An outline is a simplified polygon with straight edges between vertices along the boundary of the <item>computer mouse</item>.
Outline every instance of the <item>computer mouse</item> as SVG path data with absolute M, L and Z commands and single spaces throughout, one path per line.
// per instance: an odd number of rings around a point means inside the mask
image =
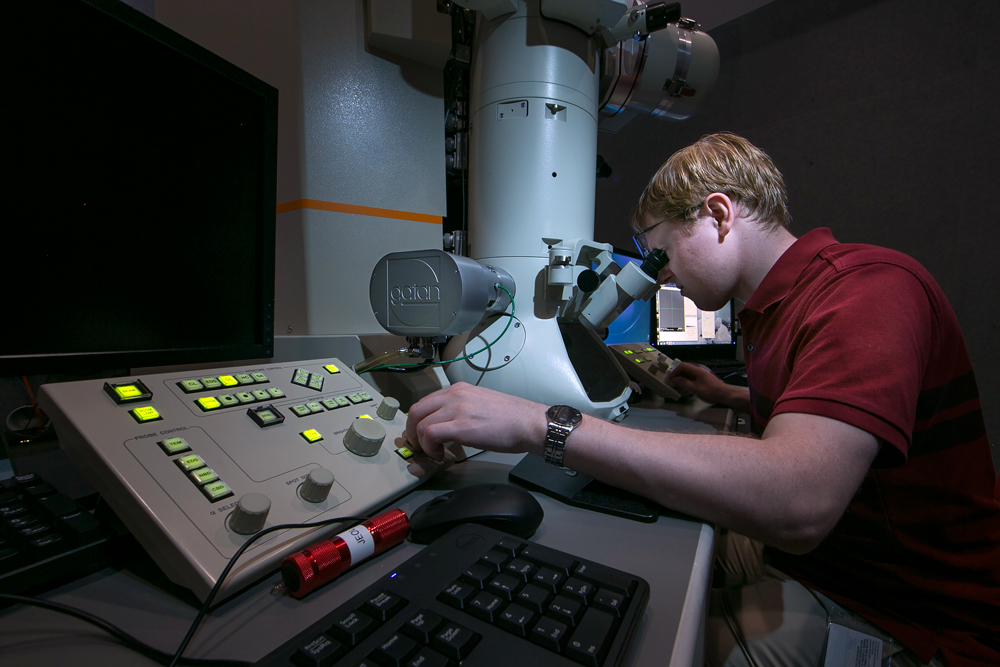
M 543 519 L 544 513 L 540 503 L 527 491 L 511 484 L 480 484 L 454 490 L 441 495 L 426 503 L 414 511 L 410 517 L 410 541 L 427 545 L 454 527 L 464 523 L 476 523 L 526 539 L 532 536 Z

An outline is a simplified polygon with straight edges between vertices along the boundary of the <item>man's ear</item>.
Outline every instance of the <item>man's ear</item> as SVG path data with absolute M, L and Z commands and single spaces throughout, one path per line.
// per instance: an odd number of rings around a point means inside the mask
M 726 236 L 731 232 L 737 213 L 735 204 L 726 194 L 715 192 L 706 197 L 705 204 L 708 209 L 719 234 L 719 242 L 722 243 Z

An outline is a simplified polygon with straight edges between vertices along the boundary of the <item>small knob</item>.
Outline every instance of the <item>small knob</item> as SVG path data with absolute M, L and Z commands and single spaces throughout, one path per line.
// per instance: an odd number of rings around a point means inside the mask
M 344 436 L 344 444 L 347 449 L 358 456 L 368 457 L 375 456 L 378 452 L 386 436 L 385 427 L 371 419 L 357 418 L 352 424 Z
M 300 487 L 299 494 L 302 499 L 312 503 L 320 503 L 326 500 L 332 487 L 334 480 L 334 474 L 330 471 L 324 468 L 314 468 Z
M 394 418 L 400 406 L 399 402 L 397 399 L 390 397 L 385 397 L 377 409 L 376 413 L 379 418 L 390 421 Z
M 229 518 L 229 528 L 237 533 L 245 535 L 252 535 L 263 529 L 272 503 L 267 496 L 261 493 L 252 492 L 246 494 L 241 497 Z

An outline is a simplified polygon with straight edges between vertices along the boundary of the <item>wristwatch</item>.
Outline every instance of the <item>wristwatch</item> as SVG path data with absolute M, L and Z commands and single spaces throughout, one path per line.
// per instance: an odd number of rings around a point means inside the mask
M 549 408 L 546 413 L 548 424 L 544 453 L 546 462 L 561 467 L 563 466 L 563 458 L 566 441 L 571 432 L 582 423 L 582 413 L 575 408 L 565 405 L 557 405 Z

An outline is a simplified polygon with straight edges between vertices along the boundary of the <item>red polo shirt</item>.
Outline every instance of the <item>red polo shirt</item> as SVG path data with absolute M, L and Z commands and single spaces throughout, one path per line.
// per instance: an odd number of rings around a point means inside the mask
M 880 453 L 839 523 L 817 548 L 801 557 L 771 549 L 769 563 L 885 629 L 927 663 L 939 649 L 950 666 L 1000 663 L 1000 504 L 976 381 L 957 320 L 940 288 L 920 263 L 898 252 L 873 246 L 838 243 L 827 229 L 816 229 L 802 236 L 780 257 L 741 312 L 754 432 L 760 435 L 773 415 L 791 412 L 821 415 L 859 427 L 881 439 Z

